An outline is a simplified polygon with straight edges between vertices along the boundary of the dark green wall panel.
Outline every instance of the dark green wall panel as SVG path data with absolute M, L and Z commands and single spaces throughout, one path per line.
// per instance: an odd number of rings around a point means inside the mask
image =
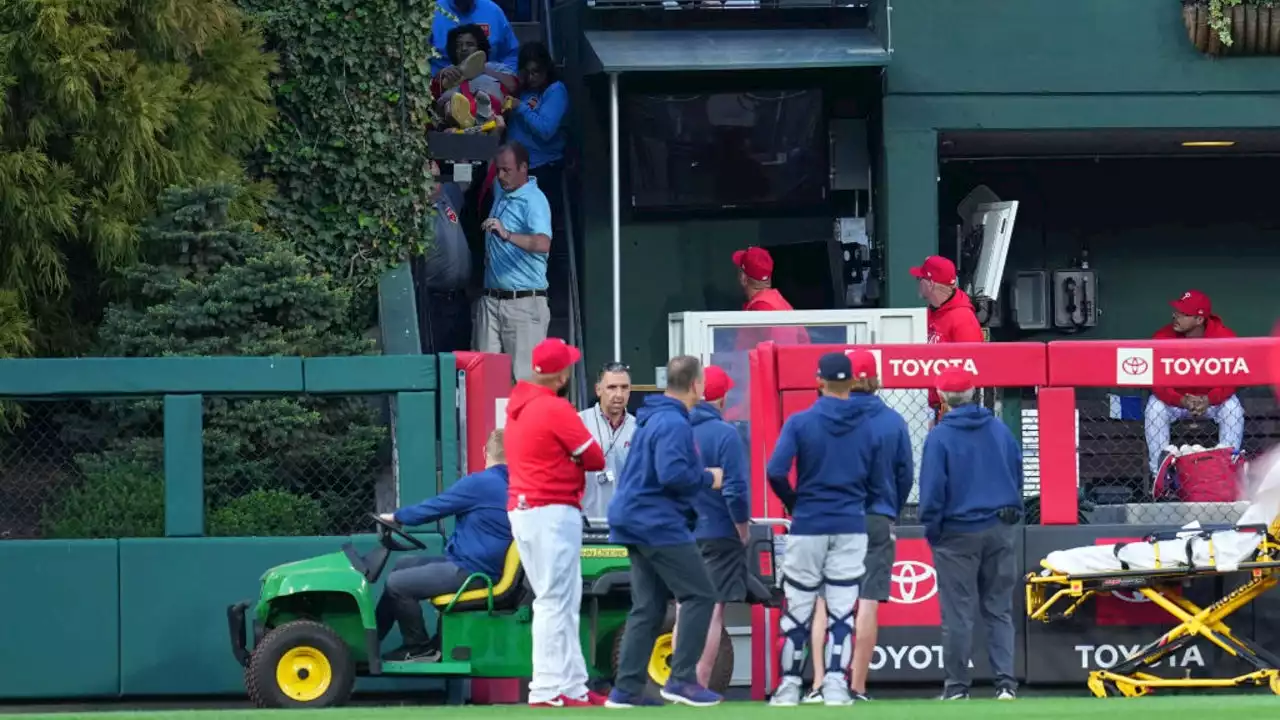
M 70 541 L 43 540 L 33 541 L 12 540 L 0 542 L 0 577 L 4 578 L 0 599 L 0 638 L 0 699 L 114 696 L 119 692 L 119 651 L 118 554 L 116 540 Z
M 244 693 L 242 670 L 231 655 L 225 608 L 235 602 L 257 597 L 260 575 L 270 567 L 339 550 L 347 537 L 128 539 L 120 541 L 119 688 L 124 695 L 238 695 Z M 78 601 L 96 596 L 68 587 L 63 594 Z M 365 552 L 374 545 L 372 536 L 359 536 L 356 547 Z M 422 537 L 433 551 L 439 552 L 440 537 L 433 535 Z M 67 576 L 73 575 L 69 568 L 63 568 Z
M 893 0 L 892 27 L 893 56 L 887 72 L 888 93 L 1109 93 L 1280 92 L 1276 57 L 1209 58 L 1194 50 L 1186 35 L 1179 1 L 1164 0 Z

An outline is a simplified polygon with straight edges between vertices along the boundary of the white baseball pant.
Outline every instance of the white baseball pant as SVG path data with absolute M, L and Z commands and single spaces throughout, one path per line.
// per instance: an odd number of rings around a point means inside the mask
M 532 677 L 529 687 L 529 704 L 551 701 L 561 695 L 577 699 L 586 696 L 588 675 L 580 641 L 580 612 L 582 596 L 582 580 L 580 558 L 582 543 L 582 516 L 577 508 L 564 505 L 549 505 L 509 512 L 512 530 L 525 574 L 535 595 L 532 605 Z

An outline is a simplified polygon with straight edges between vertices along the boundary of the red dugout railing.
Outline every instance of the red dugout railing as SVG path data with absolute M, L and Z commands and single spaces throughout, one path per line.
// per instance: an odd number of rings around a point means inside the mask
M 921 389 L 930 387 L 939 369 L 960 364 L 976 374 L 978 388 L 1035 388 L 1039 438 L 1041 525 L 1072 525 L 1077 523 L 1079 478 L 1077 460 L 1081 442 L 1077 440 L 1077 388 L 1126 388 L 1136 390 L 1164 387 L 1265 386 L 1280 382 L 1276 358 L 1277 339 L 1268 337 L 1231 339 L 1080 341 L 1030 343 L 935 344 L 859 346 L 879 355 L 882 386 L 887 389 Z M 786 417 L 812 403 L 815 397 L 817 359 L 826 352 L 851 350 L 854 346 L 779 346 L 765 342 L 750 353 L 751 389 L 751 459 L 754 515 L 781 519 L 784 510 L 768 488 L 763 469 Z M 774 646 L 777 635 L 777 612 L 758 607 L 753 610 L 752 698 L 763 699 L 778 676 Z

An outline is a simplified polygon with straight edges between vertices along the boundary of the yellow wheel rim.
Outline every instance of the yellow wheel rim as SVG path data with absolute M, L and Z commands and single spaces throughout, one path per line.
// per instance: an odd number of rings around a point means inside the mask
M 671 668 L 670 664 L 673 651 L 673 636 L 670 632 L 659 636 L 654 645 L 648 665 L 648 674 L 651 680 L 660 685 L 665 685 L 670 676 Z
M 321 651 L 309 646 L 300 646 L 285 652 L 277 664 L 276 677 L 278 686 L 283 693 L 293 700 L 299 702 L 312 702 L 322 697 L 329 688 L 333 677 L 332 667 L 328 659 Z

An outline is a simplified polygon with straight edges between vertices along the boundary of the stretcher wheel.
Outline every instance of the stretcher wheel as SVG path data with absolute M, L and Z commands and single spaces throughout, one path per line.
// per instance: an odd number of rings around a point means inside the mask
M 1108 695 L 1107 685 L 1096 672 L 1091 672 L 1087 681 L 1087 687 L 1094 696 L 1100 698 L 1106 698 Z
M 1280 695 L 1280 671 L 1271 675 L 1269 683 L 1269 688 L 1273 694 Z

